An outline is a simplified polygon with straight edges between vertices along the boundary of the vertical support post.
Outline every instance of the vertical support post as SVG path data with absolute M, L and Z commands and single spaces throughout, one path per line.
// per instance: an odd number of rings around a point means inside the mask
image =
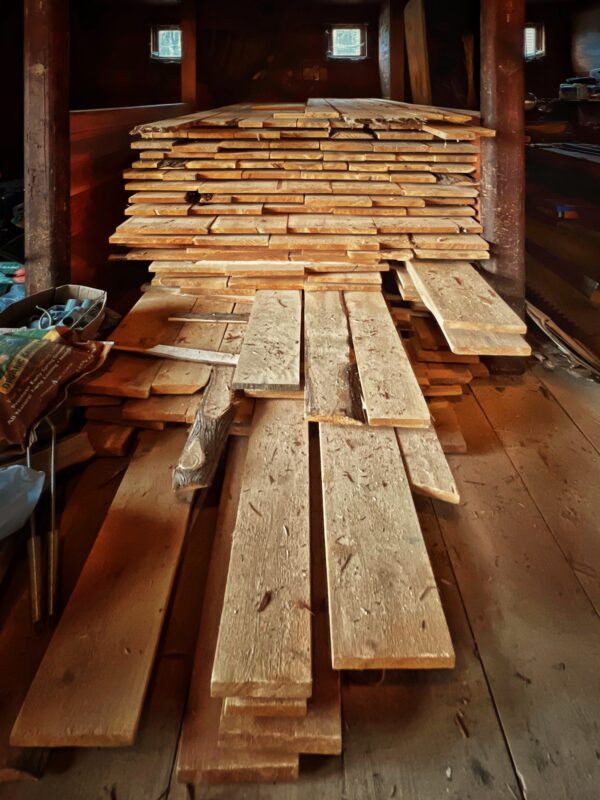
M 191 111 L 196 110 L 198 103 L 197 60 L 197 0 L 183 0 L 181 21 L 182 37 L 181 84 L 181 101 L 191 105 Z
M 405 0 L 384 0 L 381 7 L 379 21 L 379 62 L 382 97 L 396 101 L 403 101 L 405 97 L 404 79 L 405 75 L 405 55 L 404 10 Z
M 428 50 L 425 0 L 408 0 L 404 10 L 404 19 L 408 67 L 413 103 L 431 105 L 432 101 L 432 94 Z
M 69 0 L 24 0 L 25 28 L 24 47 L 25 95 L 24 100 L 25 222 L 25 248 L 27 289 L 29 294 L 70 280 L 70 146 L 69 123 Z
M 495 139 L 484 139 L 482 143 L 482 170 L 481 203 L 484 236 L 491 244 L 492 259 L 483 265 L 491 272 L 490 281 L 517 313 L 524 314 L 525 285 L 525 263 L 524 252 L 525 230 L 524 203 L 525 179 L 524 128 L 524 66 L 523 43 L 525 20 L 525 0 L 481 0 L 481 111 L 483 124 L 498 131 Z

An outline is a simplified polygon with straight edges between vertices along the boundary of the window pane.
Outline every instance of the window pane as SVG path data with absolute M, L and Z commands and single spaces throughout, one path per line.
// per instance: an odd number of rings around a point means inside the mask
M 537 33 L 535 27 L 527 27 L 525 30 L 525 57 L 531 57 L 535 56 L 537 47 Z
M 158 31 L 158 54 L 160 58 L 171 59 L 177 59 L 181 58 L 181 31 L 174 29 L 162 29 Z
M 363 54 L 362 39 L 362 28 L 337 28 L 333 29 L 333 56 L 359 57 Z

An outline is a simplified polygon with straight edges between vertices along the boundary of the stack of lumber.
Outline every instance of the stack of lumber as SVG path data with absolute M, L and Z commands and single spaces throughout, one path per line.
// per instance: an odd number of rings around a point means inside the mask
M 488 259 L 488 245 L 482 237 L 478 213 L 480 138 L 494 133 L 475 124 L 469 114 L 379 100 L 314 100 L 291 106 L 238 105 L 138 127 L 141 138 L 132 143 L 138 157 L 125 173 L 126 189 L 132 193 L 125 220 L 110 241 L 130 248 L 127 259 L 150 261 L 154 285 L 198 292 L 219 289 L 226 294 L 252 294 L 257 288 L 377 291 L 390 261 L 402 259 Z

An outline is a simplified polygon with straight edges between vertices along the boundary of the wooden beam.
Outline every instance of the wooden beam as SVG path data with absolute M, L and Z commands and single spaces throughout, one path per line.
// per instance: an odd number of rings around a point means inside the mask
M 379 22 L 379 63 L 382 97 L 396 101 L 403 101 L 405 97 L 405 87 L 404 83 L 405 69 L 405 48 L 404 13 L 405 0 L 385 0 L 381 7 Z
M 524 82 L 523 33 L 525 22 L 525 0 L 489 0 L 481 5 L 481 111 L 483 124 L 498 131 L 496 139 L 482 139 L 481 216 L 484 222 L 484 236 L 492 245 L 492 257 L 486 267 L 492 275 L 491 283 L 520 315 L 524 315 L 525 279 L 524 250 L 524 189 L 525 171 L 524 148 Z
M 425 8 L 424 0 L 409 0 L 404 10 L 405 39 L 406 43 L 412 99 L 412 103 L 431 105 L 432 99 L 427 40 L 427 34 Z
M 182 45 L 181 76 L 181 102 L 190 104 L 190 111 L 197 109 L 198 101 L 197 56 L 197 0 L 183 0 L 182 5 L 181 25 Z
M 28 294 L 56 285 L 68 283 L 70 274 L 70 234 L 69 203 L 70 183 L 69 104 L 69 49 L 68 40 L 69 6 L 68 0 L 24 0 L 25 27 L 24 48 L 25 83 L 24 107 L 25 213 L 25 250 Z

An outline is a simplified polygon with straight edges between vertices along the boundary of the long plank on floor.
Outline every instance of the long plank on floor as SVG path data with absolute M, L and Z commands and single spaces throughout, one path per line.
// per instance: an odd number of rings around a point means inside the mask
M 345 292 L 344 296 L 367 416 L 370 425 L 381 425 L 419 427 L 428 427 L 430 419 L 429 412 L 408 357 L 395 327 L 382 294 L 378 292 Z
M 532 496 L 547 524 L 596 609 L 600 614 L 600 539 L 598 535 L 600 512 L 600 496 L 598 492 L 598 477 L 600 473 L 600 455 L 536 378 L 526 373 L 522 378 L 508 379 L 501 383 L 489 381 L 473 386 L 475 396 L 497 433 L 506 451 Z
M 189 500 L 175 497 L 170 486 L 171 472 L 185 440 L 185 430 L 174 430 L 142 433 L 134 456 L 83 570 L 13 728 L 10 741 L 15 745 L 43 747 L 128 745 L 134 741 L 167 604 L 179 559 L 189 514 Z
M 402 462 L 399 446 L 393 429 L 343 428 L 321 423 L 320 439 L 330 622 L 333 666 L 337 669 L 453 667 L 454 652 Z
M 311 562 L 314 671 L 313 695 L 308 699 L 306 714 L 300 717 L 271 719 L 237 715 L 231 716 L 224 713 L 221 718 L 220 739 L 224 746 L 261 746 L 292 753 L 339 754 L 342 748 L 342 730 L 340 684 L 340 675 L 332 669 L 328 632 L 327 585 L 325 570 L 323 516 L 319 489 L 321 484 L 318 439 L 312 435 L 310 442 L 310 476 L 312 485 L 310 514 L 311 522 Z
M 342 293 L 333 291 L 319 293 L 307 292 L 304 297 L 305 392 L 305 412 L 308 420 L 341 424 L 357 424 L 362 421 L 362 412 L 359 381 L 356 366 L 351 360 L 350 337 Z
M 304 419 L 302 403 L 294 400 L 264 400 L 256 406 L 244 471 L 242 493 L 234 535 L 229 571 L 211 684 L 212 696 L 226 697 L 238 695 L 273 698 L 306 698 L 312 694 L 309 528 L 308 426 Z
M 300 345 L 302 302 L 301 291 L 258 290 L 256 294 L 239 359 L 234 375 L 233 388 L 237 390 L 251 389 L 255 390 L 298 389 L 300 385 Z
M 521 795 L 474 640 L 462 603 L 461 594 L 451 567 L 431 501 L 425 498 L 415 498 L 419 519 L 441 595 L 457 656 L 455 669 L 445 671 L 387 672 L 382 676 L 375 672 L 372 681 L 354 680 L 350 673 L 343 692 L 344 732 L 344 783 L 346 800 L 395 797 L 404 800 L 426 800 L 447 797 L 457 800 L 517 800 Z
M 455 407 L 468 447 L 468 454 L 449 457 L 463 501 L 458 508 L 435 502 L 436 511 L 477 646 L 511 754 L 527 797 L 551 797 L 555 800 L 570 800 L 575 797 L 593 798 L 597 795 L 598 758 L 593 742 L 597 737 L 597 721 L 600 715 L 600 675 L 597 656 L 600 651 L 600 622 L 527 490 L 474 397 L 467 395 Z M 520 404 L 509 393 L 504 396 L 508 414 L 517 415 Z
M 221 700 L 210 697 L 210 684 L 212 665 L 217 639 L 220 616 L 225 592 L 226 576 L 242 483 L 242 478 L 247 446 L 246 440 L 236 438 L 231 443 L 219 510 L 219 514 L 201 617 L 189 695 L 180 739 L 176 765 L 177 780 L 185 783 L 254 780 L 292 779 L 298 775 L 298 757 L 258 750 L 225 748 L 219 747 L 217 742 L 221 705 Z

